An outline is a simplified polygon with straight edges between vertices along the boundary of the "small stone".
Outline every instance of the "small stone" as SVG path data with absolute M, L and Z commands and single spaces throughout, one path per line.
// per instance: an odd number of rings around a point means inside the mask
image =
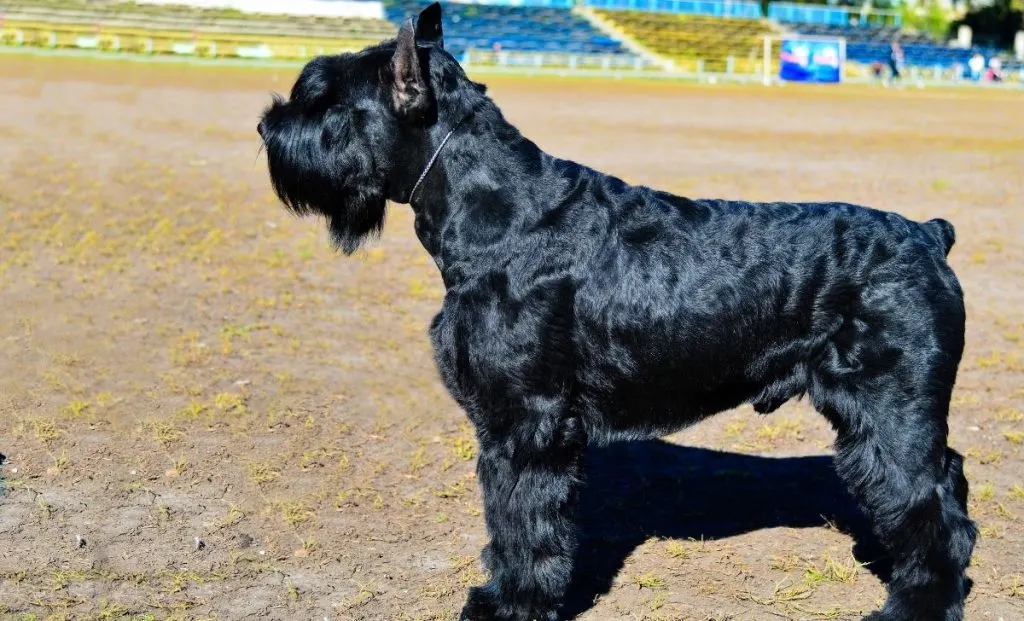
M 194 548 L 197 552 L 203 549 L 207 546 L 204 541 L 198 537 L 194 537 Z
M 76 535 L 76 544 L 79 549 L 86 547 L 87 543 L 85 539 L 82 535 L 78 534 L 80 535 Z
M 309 552 L 306 548 L 301 548 L 294 551 L 293 556 L 300 558 L 305 558 L 309 556 Z

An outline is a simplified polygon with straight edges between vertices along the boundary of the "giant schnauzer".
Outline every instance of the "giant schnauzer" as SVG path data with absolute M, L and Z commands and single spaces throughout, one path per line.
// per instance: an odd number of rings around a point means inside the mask
M 967 512 L 962 457 L 947 445 L 949 403 L 964 345 L 965 313 L 962 289 L 945 258 L 954 242 L 954 227 L 940 218 L 921 223 L 888 212 L 847 204 L 750 203 L 720 200 L 694 200 L 636 185 L 545 153 L 507 122 L 482 85 L 471 81 L 443 45 L 440 6 L 435 3 L 402 26 L 396 38 L 356 53 L 314 58 L 304 67 L 287 100 L 276 97 L 259 122 L 273 188 L 294 213 L 324 215 L 334 244 L 348 254 L 382 229 L 387 201 L 409 204 L 415 215 L 415 233 L 438 267 L 447 293 L 429 331 L 442 381 L 475 426 L 489 542 L 481 555 L 490 581 L 470 590 L 461 620 L 556 620 L 571 577 L 577 538 L 574 524 L 586 445 L 664 436 L 745 402 L 764 415 L 805 394 L 836 430 L 835 466 L 869 517 L 893 564 L 888 600 L 870 620 L 961 620 L 976 529 Z

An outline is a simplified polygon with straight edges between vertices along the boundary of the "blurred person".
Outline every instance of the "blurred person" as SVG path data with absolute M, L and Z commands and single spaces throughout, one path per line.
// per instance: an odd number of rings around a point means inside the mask
M 897 41 L 892 41 L 890 48 L 890 52 L 888 58 L 888 64 L 890 71 L 890 75 L 889 79 L 890 83 L 902 78 L 901 70 L 904 60 L 903 50 Z
M 885 66 L 883 62 L 878 61 L 874 61 L 870 67 L 872 75 L 878 82 L 883 82 L 885 77 L 883 71 Z
M 1002 64 L 1000 59 L 994 57 L 989 61 L 987 74 L 988 80 L 994 82 L 1003 82 Z
M 980 81 L 985 65 L 985 59 L 980 53 L 976 52 L 968 62 L 968 67 L 970 74 L 970 78 L 974 81 Z

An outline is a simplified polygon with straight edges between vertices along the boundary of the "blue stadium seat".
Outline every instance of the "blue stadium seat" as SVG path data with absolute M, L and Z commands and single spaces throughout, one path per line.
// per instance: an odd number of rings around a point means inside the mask
M 505 51 L 531 52 L 628 55 L 628 51 L 618 42 L 596 29 L 585 19 L 574 14 L 568 9 L 461 4 L 449 3 L 444 6 L 443 23 L 446 48 L 457 58 L 468 48 L 490 51 L 498 44 Z M 392 0 L 385 3 L 386 17 L 397 25 L 417 13 L 429 4 L 429 0 Z
M 946 47 L 935 42 L 925 34 L 903 32 L 898 27 L 872 26 L 844 26 L 813 24 L 801 24 L 792 26 L 797 33 L 808 35 L 845 37 L 847 43 L 846 54 L 849 61 L 865 64 L 876 62 L 886 62 L 890 52 L 890 46 L 893 41 L 898 41 L 904 52 L 904 63 L 908 66 L 949 68 L 955 64 L 965 64 L 975 52 L 980 52 L 988 58 L 994 51 L 976 48 L 966 49 Z

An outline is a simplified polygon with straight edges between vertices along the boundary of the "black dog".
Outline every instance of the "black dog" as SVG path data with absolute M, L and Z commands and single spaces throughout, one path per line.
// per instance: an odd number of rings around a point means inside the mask
M 870 619 L 944 621 L 960 620 L 976 529 L 968 517 L 961 455 L 947 447 L 947 411 L 964 343 L 965 313 L 961 288 L 945 258 L 955 239 L 952 225 L 939 219 L 920 224 L 897 215 L 846 204 L 765 204 L 689 199 L 633 185 L 543 152 L 505 120 L 498 108 L 443 48 L 440 7 L 435 3 L 404 25 L 397 38 L 354 54 L 316 58 L 304 68 L 287 101 L 278 99 L 265 111 L 260 126 L 275 192 L 294 213 L 325 215 L 334 243 L 349 254 L 383 226 L 386 200 L 412 205 L 417 235 L 439 268 L 448 293 L 429 329 L 442 379 L 476 427 L 480 448 L 478 468 L 490 541 L 482 556 L 491 580 L 470 590 L 462 620 L 554 620 L 570 580 L 575 546 L 574 517 L 586 444 L 659 437 L 746 402 L 763 414 L 804 393 L 837 431 L 835 463 L 894 561 L 888 601 Z

